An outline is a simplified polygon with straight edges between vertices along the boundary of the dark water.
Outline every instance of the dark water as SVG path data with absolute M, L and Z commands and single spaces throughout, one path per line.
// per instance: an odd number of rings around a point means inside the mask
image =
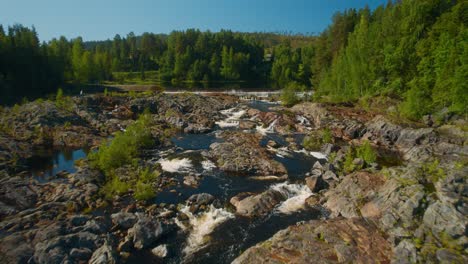
M 167 244 L 170 254 L 163 262 L 154 257 L 148 250 L 135 253 L 128 259 L 126 263 L 229 263 L 248 248 L 271 237 L 280 230 L 301 221 L 316 219 L 320 217 L 321 213 L 312 209 L 302 209 L 288 215 L 274 211 L 264 217 L 249 218 L 238 216 L 227 220 L 215 228 L 210 235 L 210 244 L 190 255 L 186 255 L 182 252 L 187 245 L 188 233 L 180 231 L 164 239 L 160 242 Z M 258 193 L 266 190 L 278 182 L 252 180 L 247 177 L 223 172 L 215 168 L 209 171 L 204 170 L 200 163 L 204 158 L 201 151 L 209 149 L 211 143 L 222 141 L 216 137 L 216 131 L 209 134 L 197 134 L 193 135 L 181 134 L 171 139 L 179 151 L 169 156 L 173 158 L 189 158 L 193 165 L 192 172 L 200 174 L 202 178 L 197 188 L 181 185 L 169 187 L 158 194 L 155 199 L 155 203 L 183 204 L 190 195 L 201 193 L 208 193 L 214 196 L 230 211 L 234 210 L 229 203 L 230 198 L 242 192 L 251 192 Z M 272 154 L 273 158 L 281 163 L 286 167 L 289 177 L 289 182 L 299 183 L 303 184 L 306 173 L 310 171 L 317 159 L 302 153 L 289 152 L 284 156 Z M 287 142 L 282 136 L 273 133 L 265 135 L 260 144 L 265 147 L 268 140 L 274 140 L 281 146 L 286 146 Z M 253 103 L 264 111 L 270 108 L 272 104 L 257 101 Z M 182 183 L 184 174 L 180 173 L 169 173 Z M 302 140 L 302 135 L 293 136 L 297 142 Z
M 66 171 L 71 173 L 76 172 L 76 168 L 74 162 L 79 159 L 86 157 L 88 151 L 84 149 L 71 150 L 69 149 L 63 149 L 59 150 L 55 149 L 35 149 L 33 155 L 29 160 L 28 163 L 31 169 L 31 175 L 40 181 L 45 181 L 53 179 L 56 174 L 61 171 Z

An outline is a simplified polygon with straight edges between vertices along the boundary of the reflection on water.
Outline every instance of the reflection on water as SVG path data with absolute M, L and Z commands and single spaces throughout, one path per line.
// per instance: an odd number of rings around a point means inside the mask
M 29 160 L 29 165 L 31 169 L 32 175 L 34 177 L 40 181 L 45 181 L 49 180 L 55 176 L 58 172 L 63 171 L 67 171 L 71 173 L 76 172 L 76 168 L 74 162 L 79 159 L 86 157 L 88 151 L 84 149 L 73 150 L 67 149 L 58 150 L 54 149 L 43 149 L 34 149 L 34 154 Z

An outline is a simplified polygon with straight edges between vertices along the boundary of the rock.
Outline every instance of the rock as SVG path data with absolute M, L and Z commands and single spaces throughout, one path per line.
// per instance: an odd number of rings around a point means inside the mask
M 160 245 L 152 249 L 151 251 L 153 254 L 154 255 L 160 258 L 164 258 L 168 255 L 168 251 L 167 246 L 165 243 L 164 245 Z
M 76 261 L 85 261 L 89 260 L 93 253 L 90 249 L 86 248 L 73 248 L 70 252 L 70 258 Z
M 339 147 L 335 145 L 330 143 L 326 143 L 321 146 L 321 148 L 320 152 L 327 156 L 328 156 L 333 152 L 335 152 L 339 150 Z
M 258 135 L 239 132 L 223 132 L 221 135 L 225 142 L 219 143 L 214 143 L 210 146 L 209 157 L 216 162 L 219 168 L 224 171 L 231 172 L 253 176 L 260 176 L 267 175 L 280 176 L 287 175 L 287 171 L 283 164 L 271 158 L 270 153 L 260 146 L 260 138 Z
M 118 263 L 117 255 L 116 254 L 112 247 L 110 246 L 108 242 L 106 242 L 106 243 L 95 251 L 91 257 L 90 261 L 89 259 L 89 264 L 114 264 Z
M 322 176 L 323 180 L 327 181 L 331 181 L 332 180 L 337 181 L 339 180 L 335 173 L 331 172 L 333 171 L 327 170 Z
M 127 229 L 133 226 L 137 221 L 137 217 L 135 214 L 126 212 L 121 212 L 113 214 L 111 216 L 113 224 L 118 226 L 123 229 Z
M 128 230 L 128 238 L 132 240 L 135 248 L 140 250 L 146 248 L 150 246 L 160 238 L 163 233 L 163 228 L 160 222 L 156 218 L 144 215 L 140 213 L 137 213 L 138 221 L 132 228 Z
M 458 264 L 467 263 L 468 259 L 468 257 L 467 256 L 453 250 L 447 249 L 443 248 L 445 249 L 438 249 L 436 253 L 437 260 L 441 263 L 454 263 Z
M 367 263 L 371 260 L 376 263 L 389 263 L 392 255 L 391 246 L 384 236 L 383 237 L 376 226 L 361 219 L 333 219 L 325 221 L 317 220 L 306 222 L 300 225 L 294 225 L 278 232 L 271 238 L 248 249 L 233 261 L 232 264 L 251 263 L 280 263 L 284 262 L 295 263 Z
M 449 237 L 456 238 L 464 235 L 466 231 L 466 227 L 468 224 L 467 218 L 457 211 L 453 205 L 445 203 L 446 202 L 437 201 L 428 207 L 424 214 L 423 221 L 425 225 L 431 230 L 434 235 L 440 239 L 445 239 L 445 237 L 440 237 L 444 234 L 448 235 Z
M 320 199 L 316 196 L 313 195 L 313 196 L 308 197 L 305 201 L 306 204 L 310 207 L 315 207 L 319 205 L 320 205 Z
M 130 252 L 133 248 L 133 242 L 127 237 L 123 240 L 125 241 L 120 242 L 117 248 L 118 251 L 121 252 Z
M 75 215 L 70 219 L 70 223 L 75 226 L 81 226 L 85 224 L 89 219 L 91 217 L 84 215 Z
M 360 158 L 355 158 L 353 161 L 353 165 L 357 166 L 358 168 L 362 168 L 364 165 L 364 160 Z
M 123 229 L 128 229 L 134 225 L 137 221 L 137 217 L 135 214 L 131 213 L 124 212 L 120 212 L 111 215 L 112 221 L 113 224 Z
M 273 140 L 268 140 L 267 145 L 268 146 L 274 148 L 280 147 L 279 146 L 279 144 Z
M 395 260 L 394 258 L 393 263 L 402 263 L 400 264 L 409 263 L 417 263 L 417 250 L 414 244 L 409 241 L 408 239 L 401 241 L 395 249 L 394 247 L 394 254 Z
M 38 197 L 37 190 L 36 186 L 27 179 L 23 179 L 19 177 L 14 177 L 10 178 L 0 179 L 0 200 L 2 204 L 0 212 L 0 218 L 4 216 L 13 214 L 26 209 L 31 208 L 36 204 Z
M 242 193 L 235 196 L 230 199 L 230 203 L 236 208 L 236 213 L 243 216 L 251 217 L 262 216 L 267 214 L 278 204 L 286 198 L 279 192 L 275 190 L 269 189 L 266 191 L 255 195 L 251 193 Z
M 384 178 L 378 174 L 372 174 L 365 172 L 357 172 L 347 176 L 334 188 L 328 190 L 324 195 L 327 200 L 324 206 L 331 211 L 332 216 L 338 216 L 340 215 L 347 218 L 358 217 L 360 216 L 360 208 L 366 200 L 372 200 L 375 196 L 377 192 L 385 182 Z
M 37 263 L 61 263 L 69 258 L 69 254 L 73 248 L 86 248 L 92 250 L 96 249 L 99 241 L 98 236 L 94 234 L 87 232 L 80 232 L 80 233 L 64 235 L 65 236 L 54 237 L 46 241 L 40 242 L 35 245 L 34 260 Z
M 183 183 L 188 186 L 195 187 L 197 187 L 199 183 L 197 179 L 194 175 L 186 175 L 188 176 L 184 176 L 184 178 Z
M 256 122 L 251 121 L 247 120 L 242 120 L 240 121 L 239 122 L 239 128 L 242 129 L 253 129 L 257 126 Z
M 9 236 L 3 237 L 5 238 L 0 239 L 0 262 L 7 263 L 27 263 L 32 257 L 34 253 L 33 247 L 28 243 L 26 241 L 24 234 L 17 233 Z
M 195 194 L 191 196 L 187 199 L 187 203 L 191 205 L 199 205 L 197 206 L 203 205 L 207 205 L 211 204 L 214 200 L 215 198 L 211 194 L 205 193 L 201 193 L 199 194 Z
M 311 176 L 306 178 L 305 177 L 306 183 L 306 184 L 312 192 L 317 193 L 322 190 L 328 188 L 328 183 L 323 180 L 321 176 Z

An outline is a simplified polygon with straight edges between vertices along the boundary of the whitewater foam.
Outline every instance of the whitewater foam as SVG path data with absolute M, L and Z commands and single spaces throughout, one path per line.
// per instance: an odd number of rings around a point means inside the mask
M 303 148 L 304 149 L 299 150 L 295 150 L 294 152 L 299 153 L 303 153 L 303 154 L 312 156 L 318 159 L 323 159 L 327 160 L 327 156 L 323 153 L 320 152 L 308 151 Z
M 169 172 L 173 173 L 176 172 L 188 172 L 190 171 L 192 167 L 192 163 L 190 159 L 186 158 L 185 158 L 180 159 L 176 158 L 171 160 L 167 159 L 161 159 L 158 161 L 160 164 L 163 170 Z
M 305 200 L 313 194 L 311 190 L 305 185 L 299 184 L 290 184 L 285 182 L 283 183 L 279 183 L 271 186 L 271 189 L 277 191 L 288 198 L 280 204 L 276 209 L 277 212 L 285 214 L 290 214 L 304 208 L 305 204 Z
M 230 219 L 234 218 L 234 215 L 223 208 L 215 208 L 212 204 L 208 211 L 195 215 L 190 212 L 190 206 L 184 206 L 180 211 L 188 216 L 189 222 L 189 226 L 187 226 L 178 220 L 176 218 L 176 224 L 184 230 L 191 230 L 187 239 L 187 244 L 183 251 L 187 255 L 193 254 L 195 252 L 207 246 L 209 240 L 209 236 L 217 226 L 226 221 Z
M 263 126 L 258 126 L 256 127 L 256 131 L 263 135 L 265 135 L 269 133 L 274 133 L 275 131 L 274 129 L 278 120 L 279 119 L 275 119 L 267 128 L 261 127 Z
M 208 160 L 203 160 L 201 163 L 202 166 L 204 170 L 208 171 L 212 171 L 212 170 L 217 167 L 216 166 L 212 161 Z
M 218 125 L 218 126 L 222 128 L 233 127 L 238 127 L 239 125 L 239 121 L 241 118 L 246 112 L 245 110 L 239 110 L 239 109 L 235 107 L 229 109 L 221 110 L 220 113 L 226 116 L 227 116 L 227 118 L 223 120 L 214 122 Z

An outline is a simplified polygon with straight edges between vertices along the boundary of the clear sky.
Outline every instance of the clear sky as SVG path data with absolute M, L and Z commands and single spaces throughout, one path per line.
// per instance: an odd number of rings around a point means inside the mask
M 136 34 L 140 34 L 144 32 L 167 33 L 173 30 L 180 30 L 190 28 L 197 28 L 204 30 L 218 31 L 222 29 L 230 29 L 236 31 L 291 31 L 297 33 L 315 33 L 320 32 L 330 23 L 333 13 L 353 7 L 358 8 L 369 5 L 372 9 L 388 0 L 0 0 L 0 24 L 9 25 L 20 23 L 26 26 L 35 26 L 41 40 L 46 40 L 63 35 L 69 38 L 80 36 L 85 40 L 101 40 L 112 38 L 117 33 L 123 36 L 132 31 Z

